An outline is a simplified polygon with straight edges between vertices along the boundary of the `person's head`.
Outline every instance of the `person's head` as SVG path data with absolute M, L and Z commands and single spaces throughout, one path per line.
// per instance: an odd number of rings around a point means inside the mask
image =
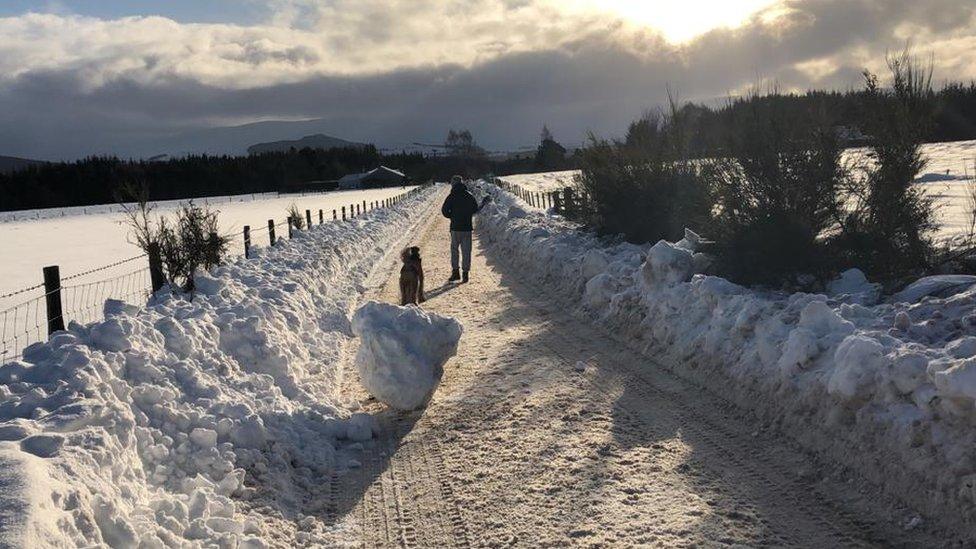
M 452 191 L 459 191 L 465 189 L 463 177 L 460 175 L 454 175 L 451 179 Z

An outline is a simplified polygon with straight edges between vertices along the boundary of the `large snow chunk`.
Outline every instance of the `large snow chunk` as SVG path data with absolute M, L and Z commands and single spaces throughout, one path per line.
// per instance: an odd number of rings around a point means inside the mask
M 676 247 L 681 248 L 693 253 L 696 252 L 702 241 L 701 237 L 691 229 L 685 228 L 684 231 L 684 237 L 675 244 Z
M 892 302 L 900 302 L 913 303 L 927 296 L 948 297 L 967 290 L 976 285 L 976 275 L 936 275 L 922 278 L 914 282 L 892 297 Z
M 976 400 L 976 359 L 961 360 L 949 367 L 932 375 L 933 383 L 941 394 L 951 398 L 962 398 Z
M 896 388 L 899 393 L 904 394 L 910 394 L 923 384 L 926 380 L 927 367 L 929 362 L 925 355 L 917 352 L 907 351 L 902 351 L 895 357 L 888 370 L 888 378 Z
M 587 307 L 594 311 L 598 311 L 609 303 L 614 293 L 616 293 L 616 287 L 613 277 L 605 273 L 601 273 L 591 279 L 586 283 L 583 300 Z
M 884 348 L 877 340 L 857 335 L 852 335 L 845 338 L 838 347 L 835 356 L 836 366 L 827 383 L 827 393 L 846 399 L 854 399 L 865 395 L 875 374 L 884 366 Z
M 803 308 L 800 315 L 799 326 L 809 330 L 821 337 L 825 337 L 834 334 L 845 336 L 854 332 L 855 328 L 853 323 L 842 318 L 836 311 L 831 308 L 823 301 L 812 301 Z
M 946 345 L 945 349 L 947 353 L 956 358 L 968 358 L 976 356 L 976 337 L 970 336 L 965 336 L 965 337 L 955 340 Z
M 863 272 L 855 268 L 844 271 L 837 279 L 832 280 L 826 285 L 826 289 L 829 294 L 833 296 L 849 296 L 852 302 L 858 303 L 864 305 L 871 305 L 876 304 L 880 296 L 881 289 L 880 285 L 871 283 L 867 279 Z
M 606 254 L 597 249 L 590 249 L 584 256 L 580 268 L 580 273 L 584 280 L 589 280 L 607 270 L 609 266 L 609 261 Z
M 678 247 L 662 239 L 650 249 L 645 263 L 642 269 L 642 277 L 646 287 L 651 288 L 658 286 L 671 286 L 688 280 L 693 273 L 693 260 L 692 253 L 687 250 Z
M 426 403 L 440 381 L 444 363 L 456 353 L 463 327 L 454 319 L 428 312 L 416 307 L 403 307 L 372 301 L 362 306 L 354 315 L 352 325 L 353 333 L 362 339 L 356 360 L 361 381 L 368 392 L 376 398 L 396 409 L 409 410 L 417 408 Z

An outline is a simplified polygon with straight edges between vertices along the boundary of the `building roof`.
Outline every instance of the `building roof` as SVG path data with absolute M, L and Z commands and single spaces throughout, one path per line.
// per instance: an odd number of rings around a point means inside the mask
M 381 165 L 377 168 L 367 173 L 366 175 L 372 175 L 378 172 L 385 172 L 390 173 L 396 175 L 400 177 L 407 177 L 401 172 Z
M 393 175 L 400 178 L 406 178 L 405 174 L 399 171 L 383 166 L 379 166 L 379 167 L 364 173 L 348 174 L 342 177 L 338 180 L 338 184 L 341 186 L 357 184 L 360 181 L 376 175 Z

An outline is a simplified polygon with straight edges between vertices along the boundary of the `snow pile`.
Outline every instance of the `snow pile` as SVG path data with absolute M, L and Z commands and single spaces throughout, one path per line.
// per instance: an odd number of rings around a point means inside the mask
M 440 381 L 446 361 L 455 355 L 463 329 L 455 319 L 427 312 L 412 306 L 404 307 L 371 301 L 362 306 L 353 317 L 352 327 L 354 334 L 361 338 L 361 344 L 356 356 L 356 362 L 362 384 L 375 398 L 399 410 L 411 410 L 423 406 L 430 398 Z
M 976 278 L 936 277 L 919 281 L 888 301 L 879 303 L 879 289 L 856 270 L 847 271 L 827 286 L 828 295 L 750 290 L 718 277 L 702 275 L 706 258 L 696 253 L 697 239 L 692 233 L 677 243 L 662 242 L 640 246 L 596 238 L 550 212 L 526 212 L 519 200 L 487 184 L 481 188 L 495 198 L 480 218 L 489 253 L 522 270 L 542 285 L 554 288 L 577 304 L 581 312 L 684 377 L 696 380 L 794 434 L 801 443 L 832 455 L 914 502 L 917 507 L 965 521 L 976 514 L 976 347 Z
M 198 277 L 194 299 L 164 293 L 142 310 L 114 301 L 105 305 L 106 320 L 87 325 L 75 325 L 24 351 L 24 360 L 0 365 L 0 479 L 5 489 L 0 498 L 5 527 L 0 544 L 27 547 L 42 538 L 47 545 L 137 547 L 187 546 L 260 547 L 265 536 L 260 515 L 248 510 L 263 502 L 287 513 L 302 504 L 291 500 L 297 487 L 318 487 L 322 476 L 347 467 L 336 450 L 340 440 L 369 438 L 372 418 L 358 414 L 348 420 L 335 394 L 341 380 L 339 365 L 349 341 L 349 315 L 360 295 L 362 285 L 387 249 L 397 249 L 396 241 L 432 208 L 431 189 L 424 189 L 393 208 L 373 211 L 350 222 L 323 224 L 269 249 L 257 248 L 251 260 L 238 259 Z

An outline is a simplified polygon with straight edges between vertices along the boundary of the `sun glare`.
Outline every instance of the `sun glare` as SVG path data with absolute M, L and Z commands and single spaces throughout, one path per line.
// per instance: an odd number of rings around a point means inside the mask
M 776 4 L 779 0 L 647 0 L 643 1 L 623 0 L 571 0 L 568 4 L 577 9 L 587 9 L 617 15 L 636 24 L 649 26 L 658 30 L 670 41 L 678 43 L 687 41 L 710 30 L 721 27 L 738 27 L 758 11 Z

